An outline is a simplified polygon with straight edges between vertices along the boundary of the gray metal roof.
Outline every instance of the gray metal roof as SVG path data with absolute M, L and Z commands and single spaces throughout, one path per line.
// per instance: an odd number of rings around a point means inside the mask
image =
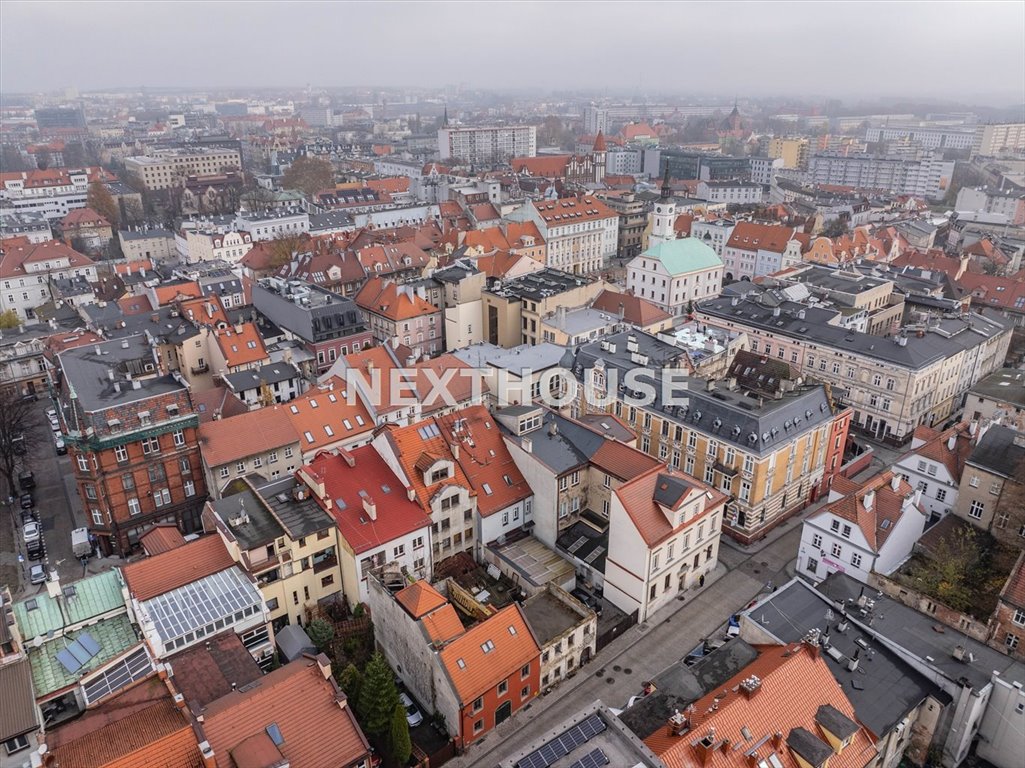
M 301 626 L 290 624 L 275 632 L 275 641 L 285 659 L 290 662 L 300 657 L 304 653 L 317 653 L 317 648 Z
M 1025 407 L 1025 371 L 1009 368 L 1003 368 L 978 381 L 969 391 L 980 396 L 1007 403 L 1020 407 Z
M 490 292 L 501 296 L 539 301 L 575 288 L 594 282 L 592 278 L 576 275 L 550 268 L 546 268 L 529 274 L 506 281 L 501 282 L 500 286 L 493 287 Z
M 1020 439 L 1020 435 L 1016 431 L 1002 425 L 991 425 L 985 432 L 970 455 L 967 463 L 1006 477 L 1014 476 L 1019 466 L 1025 459 L 1025 445 L 1015 444 L 1016 437 Z
M 263 382 L 269 385 L 299 377 L 300 373 L 294 365 L 283 362 L 266 364 L 258 369 L 241 371 L 224 376 L 224 380 L 235 393 L 260 387 Z
M 333 517 L 308 496 L 303 501 L 297 501 L 291 494 L 296 482 L 290 477 L 260 486 L 256 489 L 260 496 L 276 517 L 285 527 L 292 538 L 301 538 L 330 528 L 335 525 Z
M 817 629 L 828 631 L 828 648 L 824 649 L 822 657 L 853 706 L 857 717 L 876 734 L 887 733 L 924 699 L 931 695 L 944 702 L 947 698 L 938 687 L 895 654 L 851 625 L 842 633 L 835 628 L 840 617 L 837 605 L 799 578 L 781 588 L 766 601 L 746 612 L 750 620 L 784 643 L 801 642 L 810 631 Z M 848 662 L 857 652 L 860 657 L 857 672 L 848 671 Z M 867 642 L 867 649 L 858 644 L 859 639 Z

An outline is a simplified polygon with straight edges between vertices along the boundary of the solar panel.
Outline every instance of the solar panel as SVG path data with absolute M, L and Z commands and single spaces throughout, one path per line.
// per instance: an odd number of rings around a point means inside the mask
M 100 652 L 100 646 L 88 632 L 84 632 L 79 636 L 78 641 L 90 654 L 91 657 Z
M 609 759 L 601 749 L 596 748 L 578 760 L 571 764 L 570 768 L 598 768 L 609 764 Z
M 57 658 L 60 662 L 70 674 L 74 674 L 82 667 L 82 663 L 78 661 L 78 659 L 66 649 L 57 652 Z

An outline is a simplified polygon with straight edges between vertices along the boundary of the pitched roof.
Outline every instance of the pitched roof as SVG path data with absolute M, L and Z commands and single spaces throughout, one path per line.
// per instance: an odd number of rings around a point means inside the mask
M 412 290 L 376 275 L 368 280 L 353 299 L 361 308 L 369 312 L 383 316 L 393 321 L 404 320 L 439 313 L 438 309 L 422 298 Z
M 283 406 L 295 430 L 301 437 L 300 443 L 304 453 L 326 448 L 341 442 L 369 432 L 375 427 L 374 419 L 361 398 L 354 394 L 350 405 L 345 379 L 335 376 L 329 378 L 313 389 Z
M 510 164 L 515 173 L 523 173 L 533 176 L 548 178 L 560 178 L 566 176 L 566 170 L 573 155 L 566 154 L 564 155 L 548 155 L 532 157 L 519 157 L 511 159 Z
M 67 259 L 69 266 L 60 269 L 80 269 L 95 265 L 92 260 L 59 240 L 51 240 L 38 243 L 31 243 L 20 239 L 9 239 L 0 244 L 0 278 L 20 277 L 29 274 L 24 265 L 39 262 L 45 262 L 57 259 Z
M 702 270 L 718 268 L 723 266 L 723 262 L 711 247 L 698 238 L 681 238 L 663 242 L 648 248 L 638 258 L 657 259 L 672 276 Z
M 54 758 L 53 768 L 134 768 L 138 766 L 158 766 L 162 768 L 200 768 L 203 764 L 196 735 L 184 713 L 177 708 L 165 683 L 157 677 L 153 677 L 89 711 L 81 717 L 47 733 L 47 745 Z
M 536 260 L 524 254 L 518 254 L 507 251 L 496 251 L 495 253 L 477 257 L 475 263 L 478 269 L 490 278 L 502 278 L 525 259 L 533 271 L 541 270 L 544 266 Z
M 561 198 L 556 200 L 536 201 L 534 205 L 538 213 L 550 229 L 577 224 L 589 221 L 602 220 L 619 217 L 615 212 L 602 202 L 593 197 L 585 196 L 578 198 Z
M 830 504 L 811 517 L 816 517 L 831 514 L 858 525 L 871 549 L 877 552 L 882 547 L 903 513 L 905 499 L 913 493 L 913 489 L 907 481 L 900 478 L 895 491 L 890 483 L 896 476 L 892 470 L 885 470 L 873 476 L 860 485 L 857 490 Z M 872 499 L 871 505 L 865 506 L 869 495 Z
M 243 458 L 300 442 L 300 435 L 296 430 L 285 406 L 277 405 L 251 411 L 229 418 L 200 423 L 199 439 L 204 461 L 210 467 L 218 467 Z
M 121 570 L 131 595 L 142 602 L 231 567 L 235 564 L 219 535 L 207 535 L 167 552 L 124 565 Z
M 458 461 L 453 457 L 446 438 L 435 417 L 404 427 L 387 426 L 383 433 L 392 445 L 405 474 L 415 491 L 420 505 L 426 510 L 430 509 L 431 499 L 443 488 L 453 485 L 468 489 L 471 495 L 477 494 Z M 446 460 L 453 463 L 453 474 L 449 478 L 435 482 L 425 482 L 429 467 L 439 460 Z
M 193 712 L 198 712 L 211 702 L 219 698 L 262 678 L 263 672 L 235 632 L 228 630 L 207 639 L 206 643 L 198 644 L 171 656 L 168 660 L 173 670 L 175 685 L 185 698 Z
M 669 768 L 746 768 L 758 761 L 750 761 L 748 754 L 754 754 L 768 763 L 769 754 L 775 753 L 783 768 L 801 768 L 794 752 L 813 765 L 821 765 L 828 756 L 830 768 L 862 768 L 874 759 L 876 752 L 871 735 L 859 725 L 852 705 L 836 682 L 825 662 L 804 645 L 760 646 L 760 656 L 720 687 L 700 698 L 684 712 L 688 725 L 680 735 L 673 735 L 668 728 L 659 728 L 643 741 Z M 837 728 L 851 734 L 851 741 L 838 755 L 833 752 L 823 734 L 823 728 Z M 752 696 L 744 691 L 745 686 L 756 686 Z M 775 734 L 783 735 L 777 742 Z
M 72 209 L 61 221 L 61 226 L 65 228 L 69 227 L 88 226 L 111 226 L 110 222 L 100 214 L 92 209 L 85 206 L 85 208 Z
M 944 466 L 955 482 L 959 482 L 966 462 L 971 454 L 975 437 L 971 434 L 969 422 L 961 422 L 941 431 L 922 425 L 916 428 L 913 436 L 915 440 L 923 440 L 924 442 L 906 453 L 903 458 L 913 455 L 932 460 Z M 955 439 L 952 448 L 950 446 L 951 438 Z
M 165 306 L 173 303 L 183 298 L 202 298 L 203 294 L 202 290 L 198 283 L 194 281 L 185 281 L 168 285 L 158 285 L 153 290 L 156 301 L 158 306 Z
M 5 742 L 19 735 L 39 729 L 39 724 L 36 712 L 35 696 L 33 692 L 31 665 L 27 657 L 23 657 L 17 660 L 0 665 L 0 690 L 4 690 L 4 704 L 0 709 L 0 742 Z M 6 622 L 6 616 L 2 620 Z
M 219 347 L 228 367 L 232 368 L 262 361 L 270 360 L 262 336 L 254 323 L 247 322 L 239 325 L 219 330 L 213 332 Z
M 426 581 L 419 580 L 395 593 L 395 598 L 413 619 L 418 619 L 448 604 L 448 600 Z
M 456 610 L 451 604 L 446 602 L 444 605 L 422 616 L 420 620 L 425 632 L 430 640 L 435 643 L 444 644 L 463 634 L 465 630 Z
M 764 250 L 781 253 L 785 250 L 788 242 L 793 239 L 796 231 L 794 228 L 776 225 L 763 224 L 747 221 L 738 221 L 725 247 L 749 251 Z
M 350 451 L 340 450 L 338 455 L 331 453 L 321 453 L 299 471 L 314 481 L 314 497 L 333 517 L 343 538 L 354 553 L 358 554 L 374 549 L 419 530 L 430 527 L 431 519 L 418 504 L 408 498 L 406 488 L 371 444 Z M 365 503 L 373 503 L 375 519 L 365 508 Z M 322 486 L 323 495 L 317 492 Z
M 1000 595 L 1001 600 L 1021 609 L 1025 611 L 1025 551 L 1019 557 Z
M 698 520 L 707 516 L 724 505 L 727 499 L 725 495 L 693 477 L 659 464 L 625 483 L 614 491 L 638 532 L 649 546 L 655 546 L 676 532 L 692 525 Z M 665 492 L 679 490 L 678 494 L 674 493 L 672 508 L 693 498 L 693 494 L 707 494 L 701 513 L 682 524 L 673 526 L 660 506 L 668 500 Z
M 643 452 L 616 440 L 605 440 L 591 456 L 590 460 L 592 464 L 606 473 L 621 480 L 629 480 L 662 464 L 658 460 Z M 590 424 L 591 428 L 595 428 L 595 424 Z
M 653 303 L 643 298 L 609 289 L 605 289 L 597 296 L 592 304 L 591 308 L 617 315 L 622 309 L 624 321 L 643 328 L 673 317 Z
M 167 552 L 185 544 L 185 539 L 174 523 L 158 523 L 149 529 L 139 537 L 139 541 L 147 555 L 151 556 Z
M 330 678 L 325 679 L 316 660 L 305 656 L 271 672 L 243 690 L 237 690 L 210 703 L 204 713 L 203 730 L 214 751 L 217 768 L 238 768 L 238 761 L 232 756 L 243 742 L 261 734 L 269 734 L 267 729 L 275 724 L 282 740 L 277 757 L 298 768 L 333 768 L 354 763 L 369 753 L 368 744 L 354 717 L 345 697 Z M 330 663 L 322 656 L 323 664 Z
M 477 381 L 477 390 L 482 396 L 490 390 L 484 375 L 451 353 L 446 353 L 437 357 L 422 361 L 416 364 L 417 376 L 416 388 L 421 401 L 421 413 L 426 415 L 450 405 L 444 393 L 454 402 L 460 403 L 472 398 L 475 393 L 474 386 Z M 439 385 L 430 377 L 429 371 L 443 383 Z M 450 370 L 455 372 L 447 380 L 442 378 Z
M 540 655 L 540 650 L 519 605 L 515 603 L 507 606 L 454 639 L 440 651 L 439 657 L 462 704 L 470 702 Z

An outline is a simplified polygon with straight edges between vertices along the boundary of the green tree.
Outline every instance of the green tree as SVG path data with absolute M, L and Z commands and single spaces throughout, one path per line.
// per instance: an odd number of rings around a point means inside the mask
M 334 188 L 335 178 L 333 166 L 327 160 L 311 157 L 299 157 L 285 173 L 281 183 L 284 189 L 296 189 L 304 193 L 308 198 L 323 190 Z
M 16 311 L 12 309 L 0 313 L 0 329 L 7 329 L 16 328 L 21 322 Z
M 103 216 L 116 231 L 118 226 L 120 215 L 119 205 L 105 184 L 96 180 L 89 185 L 86 204 L 89 208 Z
M 352 703 L 358 701 L 363 682 L 363 676 L 360 671 L 354 664 L 350 663 L 343 669 L 338 677 L 338 682 L 339 686 L 345 693 Z
M 391 755 L 397 765 L 403 766 L 408 763 L 412 750 L 409 728 L 404 707 L 400 703 L 395 706 L 391 724 L 389 746 Z
M 370 736 L 379 738 L 388 736 L 395 709 L 399 704 L 398 692 L 395 685 L 392 670 L 378 651 L 370 660 L 365 669 L 359 697 L 356 708 L 356 714 L 365 732 Z
M 322 619 L 318 618 L 311 621 L 306 627 L 306 633 L 319 650 L 323 651 L 327 648 L 334 636 L 334 626 Z

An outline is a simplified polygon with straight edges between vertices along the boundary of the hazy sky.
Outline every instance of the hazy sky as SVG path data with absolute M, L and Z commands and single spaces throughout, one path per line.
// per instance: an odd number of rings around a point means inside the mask
M 83 90 L 125 86 L 188 86 L 393 85 L 438 86 L 458 82 L 499 89 L 580 87 L 758 95 L 827 95 L 845 99 L 881 96 L 929 96 L 1000 105 L 1025 102 L 1025 2 L 728 2 L 243 2 L 30 2 L 0 1 L 0 90 L 44 90 L 72 86 Z

